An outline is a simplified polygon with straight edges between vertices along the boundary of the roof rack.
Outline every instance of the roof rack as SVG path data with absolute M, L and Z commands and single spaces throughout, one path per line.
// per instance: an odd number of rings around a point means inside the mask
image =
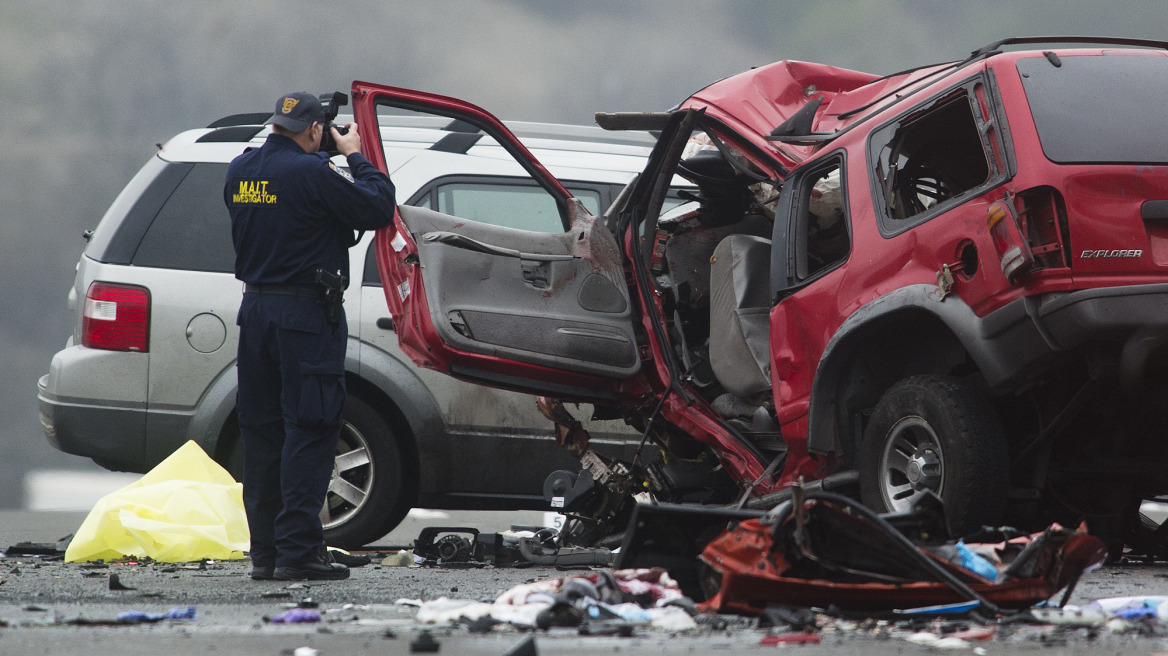
M 264 126 L 260 125 L 236 125 L 215 129 L 214 131 L 206 133 L 196 139 L 196 143 L 206 143 L 213 142 L 220 143 L 243 142 L 248 142 L 263 130 Z
M 1027 37 L 1014 37 L 1000 40 L 986 45 L 971 52 L 971 59 L 999 51 L 1002 46 L 1011 45 L 1038 44 L 1057 44 L 1062 43 L 1085 44 L 1134 46 L 1162 49 L 1168 49 L 1168 42 L 1142 39 L 1115 37 L 1069 36 L 1031 36 Z
M 652 147 L 656 142 L 656 136 L 647 132 L 633 131 L 617 133 L 609 132 L 597 126 L 515 121 L 504 121 L 505 125 L 520 139 L 545 139 L 631 146 Z M 271 115 L 266 113 L 243 113 L 223 117 L 209 124 L 206 128 L 217 130 L 199 137 L 198 142 L 220 142 L 249 141 L 262 129 L 264 124 Z M 462 134 L 482 134 L 477 128 L 464 122 L 439 116 L 401 115 L 386 114 L 378 117 L 380 128 L 421 128 L 443 132 L 449 135 Z M 439 149 L 444 150 L 454 146 L 469 147 L 464 137 L 459 142 L 445 142 Z M 338 116 L 338 120 L 351 120 L 351 116 Z
M 262 125 L 270 118 L 271 114 L 267 113 L 243 113 L 230 115 L 219 119 L 208 125 L 207 128 L 215 128 L 230 127 L 244 125 Z

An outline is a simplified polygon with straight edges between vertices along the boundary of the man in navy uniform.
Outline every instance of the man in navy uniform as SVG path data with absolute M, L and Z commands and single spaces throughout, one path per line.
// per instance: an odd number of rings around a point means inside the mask
M 319 516 L 329 484 L 342 418 L 347 325 L 339 298 L 348 276 L 348 248 L 356 243 L 360 231 L 382 228 L 392 223 L 395 209 L 394 185 L 361 154 L 357 126 L 349 123 L 347 135 L 327 125 L 322 103 L 312 94 L 297 92 L 281 96 L 268 123 L 273 129 L 265 144 L 236 157 L 228 168 L 224 197 L 230 213 L 236 257 L 235 274 L 246 285 L 237 320 L 240 330 L 238 350 L 238 416 L 245 452 L 243 494 L 251 535 L 252 579 L 331 580 L 348 578 L 348 567 L 333 561 L 325 548 Z M 334 165 L 319 148 L 326 128 L 349 163 L 347 171 Z

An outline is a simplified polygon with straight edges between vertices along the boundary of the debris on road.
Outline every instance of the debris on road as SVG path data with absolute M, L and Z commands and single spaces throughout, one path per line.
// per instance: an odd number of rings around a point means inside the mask
M 321 621 L 321 614 L 318 610 L 297 607 L 285 611 L 275 616 L 268 618 L 264 618 L 266 622 L 278 624 L 316 623 Z
M 1140 622 L 1145 620 L 1157 623 L 1168 623 L 1168 596 L 1130 596 L 1098 599 L 1082 606 L 1068 605 L 1060 608 L 1052 607 L 1042 607 L 1031 609 L 1031 613 L 1037 621 L 1054 625 L 1089 627 L 1105 626 L 1114 632 L 1123 632 L 1130 628 L 1114 622 Z
M 538 656 L 538 651 L 534 635 L 528 634 L 526 637 L 506 651 L 502 656 Z
M 425 624 L 463 623 L 487 630 L 494 624 L 507 624 L 525 629 L 560 627 L 578 627 L 582 635 L 631 634 L 634 627 L 650 627 L 676 633 L 696 628 L 697 624 L 692 617 L 694 603 L 682 594 L 675 581 L 662 569 L 639 570 L 599 570 L 587 575 L 544 580 L 516 586 L 499 595 L 492 603 L 443 598 L 420 603 L 416 621 Z
M 386 556 L 381 560 L 380 565 L 386 567 L 410 567 L 415 566 L 414 555 L 412 550 L 402 549 Z
M 388 621 L 414 626 L 411 652 L 438 651 L 437 635 L 546 631 L 590 637 L 689 636 L 730 632 L 752 645 L 843 644 L 856 639 L 893 639 L 940 649 L 981 650 L 981 645 L 1031 643 L 1060 645 L 1105 636 L 1168 636 L 1168 595 L 1106 598 L 1075 607 L 1050 598 L 1065 589 L 1065 603 L 1080 575 L 1101 563 L 1106 549 L 1095 537 L 1056 526 L 1028 536 L 1005 528 L 950 540 L 940 500 L 926 494 L 909 513 L 877 515 L 850 499 L 796 485 L 788 500 L 769 511 L 660 504 L 637 506 L 618 550 L 566 546 L 556 529 L 512 526 L 511 530 L 492 533 L 458 526 L 425 528 L 410 549 L 357 552 L 334 551 L 334 559 L 349 558 L 353 566 L 374 565 L 366 575 L 396 577 L 402 570 L 377 570 L 400 565 L 452 570 L 441 590 L 418 589 L 419 600 L 397 602 L 417 609 Z M 169 579 L 212 576 L 245 578 L 244 563 L 220 563 L 205 558 L 177 566 L 140 555 L 72 565 L 47 552 L 13 562 L 12 573 L 42 567 L 72 569 L 80 581 L 90 573 L 107 578 L 110 590 L 133 590 L 150 570 Z M 354 603 L 338 607 L 299 584 L 275 590 L 251 589 L 254 597 L 286 601 L 262 619 L 265 624 L 313 624 L 319 627 L 368 626 L 391 632 L 373 607 Z M 467 591 L 460 578 L 479 568 L 554 567 L 587 570 L 516 584 L 486 601 L 432 596 Z M 60 625 L 111 626 L 185 618 L 181 607 L 166 613 L 132 611 L 98 618 L 53 616 L 39 621 L 20 620 L 20 626 Z M 514 654 L 536 653 L 534 639 L 513 645 Z
M 121 582 L 119 575 L 115 573 L 110 573 L 108 580 L 108 589 L 114 591 L 132 591 L 137 589 L 137 588 L 129 586 Z
M 566 546 L 561 543 L 558 532 L 551 528 L 540 528 L 536 530 L 514 530 L 497 533 L 486 533 L 470 527 L 426 527 L 415 541 L 413 550 L 414 562 L 427 566 L 454 567 L 476 567 L 486 565 L 505 567 L 509 566 L 594 567 L 610 567 L 617 557 L 610 549 Z M 393 562 L 400 560 L 400 555 Z
M 978 601 L 890 610 L 870 610 L 832 606 L 810 608 L 805 601 L 787 604 L 762 603 L 758 611 L 747 614 L 733 608 L 717 612 L 707 606 L 695 604 L 681 590 L 672 571 L 661 568 L 556 573 L 540 567 L 525 575 L 508 566 L 497 572 L 431 568 L 410 571 L 368 568 L 359 573 L 365 580 L 351 588 L 314 588 L 300 584 L 272 589 L 247 581 L 248 562 L 207 562 L 204 570 L 139 559 L 129 563 L 71 564 L 34 557 L 0 561 L 23 572 L 16 581 L 25 586 L 33 576 L 77 583 L 90 597 L 79 613 L 72 601 L 30 602 L 26 594 L 0 621 L 17 628 L 65 626 L 98 627 L 108 629 L 156 622 L 183 630 L 182 606 L 171 610 L 175 614 L 159 620 L 169 604 L 154 608 L 108 607 L 109 599 L 137 598 L 140 592 L 108 593 L 105 580 L 88 580 L 83 573 L 96 569 L 106 579 L 112 573 L 142 588 L 156 588 L 160 581 L 176 582 L 166 597 L 191 601 L 179 587 L 209 574 L 239 579 L 238 594 L 255 604 L 280 604 L 248 613 L 237 630 L 250 631 L 262 625 L 273 631 L 375 632 L 375 636 L 401 636 L 407 643 L 425 631 L 448 652 L 470 636 L 489 635 L 505 639 L 494 654 L 526 636 L 551 641 L 580 638 L 716 637 L 749 649 L 816 643 L 842 652 L 861 651 L 872 641 L 912 642 L 930 650 L 956 649 L 975 652 L 1015 646 L 1115 645 L 1168 638 L 1168 623 L 1160 620 L 1161 608 L 1168 614 L 1168 592 L 1160 597 L 1152 583 L 1144 596 L 1076 596 L 1077 606 L 1040 605 L 994 616 Z M 964 540 L 970 552 L 1007 571 L 1035 539 L 1031 536 L 1009 536 L 997 544 L 978 536 Z M 431 582 L 394 588 L 421 598 L 395 605 L 355 602 L 387 597 L 370 596 L 371 582 L 401 578 Z M 815 553 L 834 525 L 809 508 L 803 528 L 804 546 Z M 215 630 L 228 620 L 224 613 L 199 606 L 199 631 Z M 1039 544 L 1040 564 L 1070 568 L 1074 562 Z M 924 514 L 913 520 L 892 517 L 890 522 L 914 536 L 929 522 Z M 1136 562 L 1125 575 L 1135 580 L 1158 581 L 1155 567 Z M 887 555 L 881 544 L 862 533 L 848 534 L 874 553 Z M 938 539 L 928 546 L 938 558 L 956 542 Z M 780 534 L 780 547 L 796 545 L 794 531 Z M 954 569 L 961 566 L 955 552 L 943 557 Z M 835 560 L 848 556 L 848 551 L 825 550 Z M 436 597 L 460 590 L 468 599 Z M 1092 580 L 1091 589 L 1117 589 Z M 961 580 L 972 581 L 979 575 L 964 571 Z M 491 582 L 509 580 L 502 593 Z M 266 614 L 278 617 L 248 626 Z M 851 511 L 851 520 L 864 519 L 858 511 Z M 1114 565 L 1103 578 L 1118 575 Z
M 369 555 L 355 555 L 345 550 L 334 547 L 328 547 L 328 551 L 334 562 L 336 562 L 351 568 L 361 567 L 369 564 L 373 561 Z
M 192 620 L 197 619 L 196 606 L 192 606 L 172 608 L 164 613 L 151 613 L 134 610 L 122 612 L 117 615 L 116 619 L 128 623 L 152 623 L 164 620 Z
M 429 631 L 423 630 L 410 644 L 410 653 L 431 653 L 438 652 L 440 648 L 440 644 Z
M 106 617 L 89 618 L 81 615 L 69 617 L 62 616 L 55 613 L 50 622 L 37 622 L 34 626 L 56 625 L 79 626 L 119 626 L 134 625 L 146 623 L 153 624 L 166 620 L 181 621 L 195 620 L 199 618 L 194 605 L 182 607 L 174 607 L 162 613 L 153 613 L 136 610 L 132 610 L 120 612 L 114 618 Z
M 73 534 L 69 534 L 52 543 L 37 543 L 25 541 L 10 546 L 5 549 L 4 555 L 8 557 L 25 556 L 58 557 L 64 557 L 67 548 L 73 538 Z
M 814 633 L 799 633 L 793 632 L 781 634 L 764 636 L 760 641 L 759 645 L 766 646 L 785 644 L 819 644 L 820 640 L 819 635 Z
M 942 540 L 944 521 L 938 500 L 926 502 L 901 515 L 878 515 L 850 498 L 824 492 L 802 492 L 759 519 L 743 520 L 710 542 L 700 557 L 714 571 L 717 587 L 702 607 L 713 612 L 760 613 L 767 602 L 867 612 L 900 610 L 970 601 L 978 601 L 978 610 L 992 616 L 1002 608 L 1023 609 L 1045 601 L 1066 587 L 1068 596 L 1082 574 L 1100 566 L 1106 557 L 1105 543 L 1081 530 L 1069 530 L 1056 525 L 1030 536 L 997 535 L 998 545 L 969 545 L 965 556 L 949 541 Z M 961 565 L 962 561 L 975 562 L 969 551 L 992 555 L 1001 565 L 977 562 L 979 570 L 995 574 L 993 580 Z
M 734 509 L 715 506 L 702 506 L 675 504 L 636 504 L 623 537 L 614 567 L 620 569 L 662 567 L 667 570 L 686 596 L 699 600 L 707 598 L 701 588 L 700 555 L 709 541 L 724 531 L 728 525 L 747 519 L 762 517 L 764 511 Z

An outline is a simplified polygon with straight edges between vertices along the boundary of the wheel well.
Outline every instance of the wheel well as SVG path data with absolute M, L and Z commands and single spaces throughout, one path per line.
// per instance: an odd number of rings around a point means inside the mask
M 847 343 L 836 349 L 836 356 L 844 363 L 837 373 L 835 386 L 836 424 L 843 455 L 848 462 L 855 462 L 856 451 L 872 410 L 886 390 L 898 381 L 911 375 L 926 374 L 965 376 L 978 375 L 978 370 L 957 336 L 936 316 L 919 309 L 906 310 L 881 317 L 852 335 Z
M 231 454 L 240 437 L 240 431 L 236 409 L 233 407 L 220 430 L 216 443 L 215 450 L 213 458 L 222 464 Z
M 415 498 L 409 500 L 412 507 L 415 503 L 419 484 L 418 475 L 420 469 L 418 452 L 414 434 L 404 416 L 394 401 L 370 382 L 351 373 L 346 373 L 347 394 L 355 396 L 366 403 L 388 423 L 399 441 L 400 454 L 402 458 L 402 475 L 407 478 L 404 489 L 413 491 Z
M 346 373 L 346 393 L 362 400 L 381 416 L 390 426 L 399 440 L 404 476 L 408 477 L 404 489 L 413 490 L 416 496 L 418 488 L 419 457 L 414 435 L 407 421 L 392 399 L 371 383 L 351 373 Z M 242 472 L 242 453 L 238 454 L 239 472 L 233 471 L 232 465 L 236 463 L 236 449 L 240 439 L 240 431 L 236 409 L 232 408 L 220 431 L 213 458 L 241 480 Z M 412 506 L 417 498 L 410 500 Z
M 238 481 L 242 481 L 243 469 L 243 458 L 242 449 L 238 448 L 240 444 L 241 436 L 236 409 L 233 406 L 216 439 L 215 448 L 212 458 L 223 467 Z

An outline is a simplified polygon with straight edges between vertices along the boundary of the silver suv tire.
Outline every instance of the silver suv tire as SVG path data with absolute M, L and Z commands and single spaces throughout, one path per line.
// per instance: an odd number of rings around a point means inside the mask
M 351 549 L 370 544 L 384 536 L 404 518 L 415 502 L 412 491 L 417 489 L 417 474 L 402 464 L 411 452 L 409 444 L 403 444 L 395 431 L 381 414 L 350 391 L 346 398 L 343 423 L 338 442 L 332 477 L 320 515 L 327 545 Z M 224 439 L 230 440 L 219 462 L 238 480 L 242 480 L 244 456 L 237 425 L 233 419 L 225 429 Z
M 372 543 L 385 535 L 404 518 L 414 503 L 408 491 L 416 489 L 416 479 L 403 464 L 403 445 L 386 419 L 368 404 L 350 392 L 346 399 L 343 425 L 339 439 L 333 473 L 321 515 L 327 545 L 345 548 L 355 548 Z

